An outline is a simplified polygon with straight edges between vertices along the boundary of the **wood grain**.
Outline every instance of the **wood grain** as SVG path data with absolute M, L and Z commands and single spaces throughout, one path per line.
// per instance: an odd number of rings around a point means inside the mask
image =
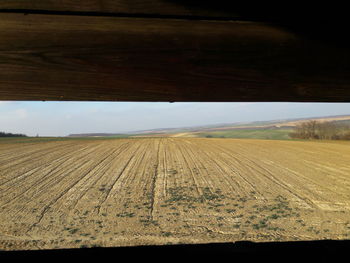
M 151 19 L 41 15 L 0 14 L 0 100 L 79 100 L 118 101 L 326 101 L 341 102 L 350 101 L 350 51 L 345 48 L 335 48 L 309 40 L 270 25 L 250 22 L 191 21 L 176 19 Z
M 194 16 L 217 17 L 232 17 L 237 18 L 239 17 L 238 12 L 233 11 L 226 8 L 213 8 L 213 4 L 209 5 L 204 3 L 207 1 L 165 0 L 82 0 L 37 0 L 33 1 L 23 0 L 5 0 L 0 2 L 0 10 L 36 10 L 80 12 L 88 12 L 125 14 L 134 15 L 132 14 L 147 15 Z

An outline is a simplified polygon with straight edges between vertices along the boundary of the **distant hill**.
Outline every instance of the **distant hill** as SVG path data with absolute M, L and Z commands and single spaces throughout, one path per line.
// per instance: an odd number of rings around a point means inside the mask
M 67 136 L 69 137 L 117 137 L 126 136 L 128 135 L 117 133 L 83 133 L 79 134 L 71 134 Z
M 167 128 L 148 130 L 135 132 L 135 137 L 186 137 L 229 138 L 244 138 L 267 139 L 290 139 L 289 134 L 295 126 L 305 121 L 316 120 L 320 122 L 333 122 L 350 123 L 350 115 L 338 115 L 336 116 L 329 116 L 293 119 L 275 120 L 267 121 L 245 122 L 225 124 L 221 124 L 202 126 L 178 128 Z
M 335 122 L 350 123 L 350 115 L 339 115 L 335 116 L 325 116 L 321 117 L 299 118 L 265 121 L 245 122 L 229 123 L 205 125 L 188 127 L 168 128 L 162 128 L 145 130 L 131 131 L 124 134 L 118 133 L 93 133 L 71 134 L 67 137 L 146 137 L 201 137 L 236 138 L 246 138 L 269 139 L 290 139 L 288 134 L 291 132 L 294 127 L 302 122 L 313 120 L 324 122 L 328 121 Z

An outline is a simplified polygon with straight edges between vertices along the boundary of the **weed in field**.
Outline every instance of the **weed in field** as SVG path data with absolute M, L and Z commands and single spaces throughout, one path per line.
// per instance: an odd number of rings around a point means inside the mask
M 139 210 L 143 208 L 141 207 L 140 206 L 136 204 L 135 206 L 134 204 L 134 208 Z
M 145 218 L 147 219 L 140 219 L 139 222 L 143 224 L 145 226 L 153 225 L 155 226 L 159 226 L 159 225 L 158 221 L 154 220 L 153 220 L 149 217 Z
M 129 208 L 130 202 L 127 202 L 123 204 L 123 207 L 126 208 L 124 209 Z
M 268 227 L 267 223 L 267 219 L 262 219 L 256 224 L 254 224 L 252 225 L 253 229 L 258 230 L 263 228 L 267 228 Z
M 202 198 L 206 199 L 207 200 L 215 200 L 223 198 L 224 196 L 218 193 L 213 193 L 211 192 L 209 187 L 206 187 L 203 189 L 203 193 Z
M 267 217 L 269 219 L 276 219 L 280 218 L 280 216 L 276 214 L 273 214 Z
M 133 217 L 136 215 L 134 213 L 130 212 L 122 212 L 124 213 L 120 213 L 115 216 L 119 217 Z
M 171 232 L 167 232 L 161 231 L 161 235 L 165 237 L 168 237 L 172 235 L 172 233 Z
M 174 169 L 170 169 L 169 171 L 168 169 L 168 173 L 171 175 L 175 175 L 179 172 L 178 171 Z
M 244 203 L 247 202 L 247 198 L 243 197 L 242 197 L 237 200 Z
M 248 219 L 253 220 L 257 218 L 257 216 L 255 215 L 253 215 L 248 217 L 250 218 Z
M 311 226 L 307 228 L 306 231 L 312 232 L 316 234 L 317 235 L 318 235 L 322 232 L 320 230 L 313 226 Z
M 210 203 L 212 202 L 208 203 L 210 206 L 214 207 L 218 207 L 223 206 L 223 204 L 217 203 Z
M 77 228 L 68 228 L 67 226 L 64 230 L 68 231 L 70 234 L 74 234 L 80 230 Z
M 187 207 L 190 209 L 195 209 L 197 207 L 195 206 L 191 204 L 190 203 Z
M 104 192 L 109 190 L 107 189 L 105 183 L 104 185 L 101 185 L 100 189 L 99 187 L 99 191 Z
M 274 227 L 271 226 L 267 227 L 267 230 L 274 231 L 284 231 L 284 229 L 278 227 Z

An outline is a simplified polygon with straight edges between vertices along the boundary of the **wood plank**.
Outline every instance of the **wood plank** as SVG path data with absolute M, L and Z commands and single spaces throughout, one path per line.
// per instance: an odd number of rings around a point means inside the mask
M 23 0 L 2 0 L 0 3 L 0 10 L 41 10 L 54 11 L 87 12 L 107 13 L 126 14 L 160 15 L 183 16 L 228 17 L 239 18 L 238 13 L 221 6 L 221 8 L 212 8 L 214 4 L 208 5 L 203 2 L 193 1 L 161 0 L 59 0 L 37 0 L 33 1 Z
M 350 51 L 346 48 L 335 48 L 307 39 L 273 26 L 250 22 L 190 21 L 175 19 L 150 19 L 39 15 L 0 14 L 0 100 L 85 100 L 114 101 L 326 101 L 341 102 L 350 101 Z
M 248 1 L 214 0 L 58 0 L 0 0 L 0 12 L 23 12 L 27 13 L 36 12 L 62 12 L 89 13 L 94 13 L 97 15 L 110 14 L 126 16 L 156 16 L 191 17 L 224 19 L 247 20 L 276 22 L 286 24 L 292 27 L 302 28 L 311 24 L 314 31 L 320 23 L 325 26 L 330 24 L 339 26 L 343 28 L 348 28 L 337 22 L 348 22 L 348 16 L 347 5 L 338 3 L 317 3 L 317 6 L 303 3 L 297 3 L 294 1 L 288 1 L 269 3 L 266 1 L 254 2 Z

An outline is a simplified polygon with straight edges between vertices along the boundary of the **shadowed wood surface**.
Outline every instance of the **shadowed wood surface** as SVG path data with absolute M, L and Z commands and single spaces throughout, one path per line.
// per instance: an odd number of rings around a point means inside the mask
M 203 1 L 167 0 L 83 0 L 63 0 L 59 1 L 55 0 L 38 0 L 34 1 L 22 0 L 6 0 L 0 2 L 0 10 L 38 10 L 80 12 L 93 12 L 115 14 L 145 15 L 196 16 L 221 17 L 239 17 L 238 12 L 235 12 L 226 8 L 213 8 Z
M 113 101 L 335 101 L 350 101 L 350 53 L 348 48 L 335 48 L 267 24 L 249 22 L 188 20 L 174 19 L 154 19 L 83 16 L 0 14 L 0 100 L 90 100 Z

